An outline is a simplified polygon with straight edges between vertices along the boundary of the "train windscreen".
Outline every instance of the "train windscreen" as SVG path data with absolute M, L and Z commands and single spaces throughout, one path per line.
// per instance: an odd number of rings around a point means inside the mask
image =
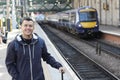
M 80 12 L 79 15 L 80 22 L 85 22 L 92 21 L 96 21 L 97 19 L 96 12 L 92 11 L 90 12 Z

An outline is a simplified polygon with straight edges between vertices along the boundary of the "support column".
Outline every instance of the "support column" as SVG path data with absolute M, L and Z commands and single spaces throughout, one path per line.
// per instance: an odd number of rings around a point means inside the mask
M 79 0 L 74 0 L 73 4 L 74 3 L 73 7 L 74 5 L 74 8 L 78 8 L 79 6 Z
M 10 0 L 7 0 L 7 18 L 6 16 L 7 24 L 7 31 L 11 31 L 10 26 Z
M 17 28 L 17 26 L 16 15 L 15 2 L 15 0 L 12 0 L 12 28 L 15 28 L 13 29 Z
M 118 27 L 120 27 L 120 0 L 119 1 L 119 22 Z

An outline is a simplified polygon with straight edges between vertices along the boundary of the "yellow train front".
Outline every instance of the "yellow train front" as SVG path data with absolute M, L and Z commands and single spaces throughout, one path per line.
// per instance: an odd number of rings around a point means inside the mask
M 79 9 L 78 10 L 78 14 L 79 18 L 78 16 L 78 21 L 75 26 L 76 28 L 77 34 L 78 32 L 80 36 L 84 37 L 93 36 L 97 36 L 98 32 L 99 32 L 99 28 L 98 15 L 97 10 L 91 7 L 83 7 Z

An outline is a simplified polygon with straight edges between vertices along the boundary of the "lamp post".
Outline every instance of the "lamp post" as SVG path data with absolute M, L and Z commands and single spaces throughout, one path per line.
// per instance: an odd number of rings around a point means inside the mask
M 119 1 L 119 22 L 118 27 L 120 27 L 120 0 Z
M 27 0 L 22 0 L 22 17 L 23 17 L 27 16 L 27 11 L 28 5 Z
M 7 0 L 7 17 L 8 19 L 10 14 L 8 13 L 10 12 L 9 8 L 10 4 L 10 0 Z
M 17 28 L 16 15 L 15 2 L 15 0 L 12 0 L 12 28 Z
M 7 22 L 7 31 L 11 31 L 10 26 L 10 0 L 7 0 L 7 18 L 6 16 Z
M 24 0 L 24 4 L 25 12 L 24 11 L 25 16 L 28 16 L 28 0 Z

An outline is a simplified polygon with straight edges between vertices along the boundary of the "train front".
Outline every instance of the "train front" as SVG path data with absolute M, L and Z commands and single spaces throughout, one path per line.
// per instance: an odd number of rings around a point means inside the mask
M 96 9 L 90 8 L 86 8 L 78 10 L 79 20 L 77 24 L 77 29 L 79 33 L 85 36 L 96 36 L 96 35 L 99 31 L 99 26 L 98 19 L 98 15 Z

